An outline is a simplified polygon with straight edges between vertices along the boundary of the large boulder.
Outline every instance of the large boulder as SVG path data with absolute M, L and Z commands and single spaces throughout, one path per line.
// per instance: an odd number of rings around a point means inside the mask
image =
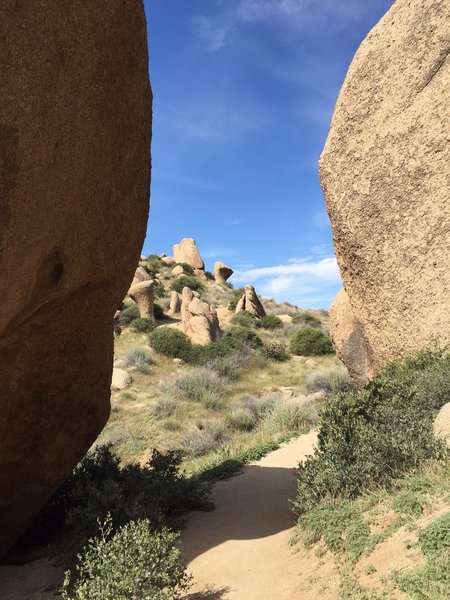
M 216 311 L 205 302 L 200 300 L 198 293 L 193 291 L 189 288 L 185 287 L 182 293 L 182 297 L 181 314 L 183 330 L 194 344 L 205 345 L 219 339 L 221 333 L 217 316 Z
M 320 174 L 332 227 L 336 255 L 353 314 L 367 343 L 367 376 L 374 377 L 382 364 L 392 359 L 417 352 L 439 338 L 443 345 L 450 343 L 450 251 L 450 145 L 448 141 L 450 116 L 450 59 L 449 55 L 450 7 L 448 0 L 397 0 L 387 14 L 365 39 L 352 62 L 336 106 L 328 139 L 320 160 Z M 338 352 L 344 354 L 337 340 Z M 332 327 L 333 338 L 338 337 Z
M 343 288 L 337 295 L 330 308 L 330 329 L 334 346 L 340 359 L 344 362 L 348 370 L 350 376 L 355 385 L 362 386 L 368 382 L 368 367 L 367 344 L 360 324 L 355 316 L 349 299 L 346 292 Z
M 146 228 L 149 195 L 151 103 L 144 8 L 142 1 L 116 0 L 74 0 L 33 3 L 3 0 L 0 7 L 0 154 L 0 361 L 3 366 L 0 376 L 0 555 L 5 552 L 92 445 L 108 418 L 113 355 L 113 320 L 116 309 L 125 295 L 139 259 Z
M 250 313 L 258 317 L 262 317 L 266 315 L 265 310 L 259 298 L 256 293 L 254 286 L 248 284 L 245 288 L 244 294 L 243 295 L 237 304 L 235 312 L 237 313 L 245 311 Z
M 141 318 L 149 318 L 153 317 L 154 305 L 154 283 L 151 279 L 147 281 L 143 281 L 134 285 L 129 289 L 128 294 L 132 300 L 136 303 Z
M 195 269 L 199 269 L 203 270 L 205 265 L 200 255 L 198 250 L 194 239 L 190 238 L 184 238 L 180 243 L 173 246 L 173 250 L 175 262 L 180 263 L 185 263 L 190 265 Z
M 142 266 L 138 266 L 135 272 L 130 288 L 139 283 L 150 280 L 150 277 L 148 273 Z
M 233 270 L 222 262 L 216 262 L 214 266 L 214 275 L 216 283 L 223 284 L 230 278 L 233 273 Z

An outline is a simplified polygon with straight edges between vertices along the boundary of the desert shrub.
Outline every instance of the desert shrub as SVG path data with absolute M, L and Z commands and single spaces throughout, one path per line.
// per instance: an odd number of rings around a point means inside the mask
M 207 279 L 209 280 L 213 280 L 215 279 L 213 273 L 212 273 L 209 271 L 204 271 L 204 273 Z
M 153 363 L 153 361 L 149 353 L 144 348 L 136 347 L 130 349 L 127 354 L 125 358 L 125 367 L 134 367 L 138 372 L 147 373 L 149 365 Z
M 208 408 L 215 408 L 221 405 L 228 387 L 227 381 L 213 370 L 204 367 L 192 368 L 189 372 L 181 374 L 165 381 L 161 385 L 161 391 L 163 395 L 169 395 L 178 401 L 189 401 L 201 403 Z
M 282 320 L 276 316 L 272 315 L 264 315 L 266 316 L 262 317 L 259 324 L 261 328 L 271 330 L 282 328 L 283 328 L 284 325 Z
M 154 302 L 153 312 L 154 318 L 160 320 L 160 319 L 164 319 L 164 311 L 162 307 L 159 304 L 155 303 Z
M 179 442 L 179 449 L 187 457 L 193 458 L 205 455 L 221 446 L 228 440 L 225 426 L 223 422 L 216 420 L 212 420 L 204 423 L 200 422 L 190 427 L 186 432 Z
M 263 343 L 260 337 L 253 330 L 243 327 L 233 327 L 228 333 L 228 334 L 224 339 L 223 343 L 227 346 L 234 349 L 238 349 L 244 345 L 250 346 L 252 348 L 258 348 L 263 346 Z
M 293 316 L 293 323 L 302 325 L 307 327 L 320 328 L 321 322 L 319 318 L 309 311 L 303 311 L 298 313 Z
M 409 470 L 417 467 L 424 461 L 440 456 L 443 452 L 443 444 L 433 437 L 433 419 L 440 407 L 447 402 L 450 394 L 450 354 L 428 351 L 402 361 L 392 363 L 384 368 L 378 377 L 362 390 L 336 394 L 328 399 L 321 413 L 321 426 L 316 451 L 297 471 L 298 491 L 295 509 L 299 515 L 308 510 L 323 499 L 344 498 L 354 498 L 376 486 L 386 486 Z
M 62 594 L 63 600 L 92 600 L 97 597 L 106 600 L 172 600 L 178 593 L 187 590 L 190 578 L 186 573 L 179 546 L 179 535 L 165 528 L 158 532 L 152 532 L 150 522 L 146 520 L 133 521 L 121 527 L 115 533 L 110 514 L 103 523 L 99 521 L 99 534 L 90 540 L 78 558 L 76 574 L 72 575 L 70 571 L 66 571 Z
M 194 275 L 194 269 L 190 264 L 183 262 L 179 263 L 177 263 L 172 266 L 172 268 L 175 268 L 176 266 L 180 266 L 182 267 L 185 274 L 188 275 Z
M 161 393 L 157 398 L 154 403 L 151 407 L 151 411 L 153 415 L 159 418 L 164 418 L 169 417 L 175 414 L 177 410 L 178 403 L 173 396 L 169 393 Z
M 248 407 L 242 406 L 238 406 L 231 408 L 226 418 L 227 424 L 232 428 L 239 431 L 250 431 L 254 429 L 257 423 L 257 412 Z
M 131 303 L 125 305 L 121 312 L 119 319 L 119 325 L 123 327 L 131 324 L 132 322 L 140 317 L 138 309 L 134 302 L 129 302 Z
M 154 279 L 155 286 L 154 287 L 154 294 L 155 298 L 159 298 L 159 299 L 167 297 L 167 293 L 164 287 L 161 282 L 157 279 Z
M 217 342 L 212 342 L 203 346 L 199 345 L 193 345 L 190 354 L 188 362 L 192 364 L 204 365 L 217 359 L 230 355 L 234 351 L 230 347 L 225 345 L 222 341 L 215 341 Z
M 192 348 L 191 340 L 182 332 L 168 327 L 159 327 L 149 334 L 149 340 L 150 344 L 155 351 L 165 356 L 175 358 L 188 359 Z
M 261 348 L 261 352 L 266 358 L 280 362 L 287 361 L 290 357 L 285 345 L 277 342 L 273 342 L 265 345 Z
M 253 329 L 259 326 L 260 319 L 251 313 L 245 311 L 241 311 L 233 316 L 231 320 L 231 324 L 235 326 L 251 328 Z
M 309 393 L 311 393 L 323 390 L 329 394 L 333 394 L 339 392 L 349 391 L 352 387 L 347 370 L 344 366 L 333 366 L 312 372 L 308 377 L 306 381 L 306 388 Z
M 296 432 L 312 425 L 317 421 L 317 413 L 315 407 L 311 404 L 293 399 L 282 400 L 274 404 L 272 408 L 267 411 L 263 425 L 264 430 L 271 433 L 282 432 Z
M 234 311 L 239 301 L 245 293 L 245 289 L 243 287 L 239 288 L 233 289 L 231 284 L 228 284 L 228 287 L 233 290 L 233 295 L 228 305 L 228 309 L 232 311 Z
M 194 291 L 201 292 L 204 288 L 200 281 L 194 276 L 182 275 L 176 279 L 172 282 L 171 289 L 176 292 L 181 293 L 185 287 L 187 287 Z
M 319 329 L 309 327 L 305 327 L 293 334 L 289 340 L 289 349 L 292 354 L 302 356 L 313 356 L 329 354 L 334 352 L 332 343 L 329 337 L 327 336 Z
M 137 332 L 144 333 L 149 333 L 155 329 L 155 322 L 153 318 L 143 318 L 139 317 L 132 322 L 132 329 Z
M 131 464 L 122 467 L 119 460 L 108 446 L 99 446 L 85 457 L 77 467 L 72 475 L 52 497 L 36 520 L 30 531 L 30 539 L 37 539 L 40 544 L 55 541 L 62 535 L 59 552 L 69 559 L 74 557 L 98 530 L 97 519 L 104 520 L 109 512 L 115 527 L 119 527 L 133 520 L 147 518 L 155 529 L 165 526 L 177 526 L 181 512 L 206 506 L 207 490 L 198 486 L 197 482 L 187 479 L 180 474 L 181 453 L 173 451 L 163 454 L 154 450 L 150 459 L 145 465 Z

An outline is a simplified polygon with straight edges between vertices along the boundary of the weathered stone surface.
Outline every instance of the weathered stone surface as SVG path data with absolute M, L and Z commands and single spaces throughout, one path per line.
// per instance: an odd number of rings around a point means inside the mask
M 0 359 L 3 366 L 0 376 L 0 555 L 11 545 L 92 444 L 108 418 L 113 354 L 113 316 L 128 288 L 139 257 L 145 233 L 148 209 L 151 100 L 149 85 L 145 18 L 142 1 L 123 0 L 70 1 L 50 0 L 33 5 L 15 0 L 3 0 L 0 7 L 0 216 Z
M 162 257 L 161 258 L 162 262 L 167 265 L 170 266 L 176 263 L 175 259 L 172 257 L 164 256 Z
M 185 287 L 182 294 L 182 300 L 181 313 L 183 330 L 188 336 L 194 344 L 203 345 L 219 339 L 221 333 L 217 316 L 216 311 L 205 302 L 200 300 L 198 293 L 194 292 L 189 288 Z
M 154 283 L 151 279 L 147 281 L 143 281 L 134 285 L 128 292 L 128 294 L 132 300 L 136 303 L 141 318 L 149 318 L 153 317 L 154 301 Z
M 180 243 L 173 246 L 174 259 L 178 263 L 186 263 L 190 265 L 195 269 L 204 269 L 204 263 L 202 259 L 196 246 L 195 240 L 191 238 L 184 238 Z
M 180 265 L 178 265 L 174 267 L 171 272 L 172 276 L 172 277 L 176 278 L 184 274 L 184 271 L 182 266 Z
M 118 368 L 114 368 L 112 376 L 111 387 L 113 390 L 120 391 L 126 389 L 131 385 L 132 381 L 131 377 L 125 370 Z
M 135 272 L 130 288 L 139 283 L 150 280 L 150 277 L 146 270 L 141 266 L 138 266 Z
M 443 344 L 450 342 L 450 197 L 450 154 L 449 133 L 450 111 L 450 3 L 446 0 L 398 0 L 361 45 L 351 65 L 337 103 L 328 139 L 320 161 L 320 175 L 332 226 L 336 255 L 355 318 L 359 322 L 368 345 L 368 373 L 373 376 L 385 361 L 413 353 L 426 346 L 437 336 Z
M 180 312 L 181 308 L 181 295 L 177 292 L 176 291 L 172 291 L 170 301 L 170 307 L 169 309 L 170 313 L 175 314 Z
M 214 273 L 215 281 L 220 284 L 224 284 L 230 278 L 234 271 L 228 266 L 221 262 L 216 262 L 214 266 Z
M 445 441 L 448 449 L 450 449 L 450 402 L 442 407 L 439 412 L 434 422 L 433 430 L 436 437 Z
M 255 288 L 251 285 L 246 285 L 244 294 L 237 304 L 235 312 L 238 313 L 244 311 L 248 312 L 257 316 L 262 317 L 266 315 L 265 310 L 256 293 Z
M 352 381 L 358 386 L 364 386 L 368 381 L 368 377 L 372 374 L 369 367 L 370 362 L 367 355 L 368 351 L 368 347 L 360 324 L 354 313 L 348 296 L 345 290 L 341 289 L 334 300 L 330 308 L 330 333 L 339 358 L 343 361 L 347 368 Z

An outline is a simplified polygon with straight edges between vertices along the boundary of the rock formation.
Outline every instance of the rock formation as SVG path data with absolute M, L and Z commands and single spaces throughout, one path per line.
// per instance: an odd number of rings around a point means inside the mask
M 434 422 L 433 427 L 434 435 L 438 438 L 445 442 L 448 449 L 450 449 L 450 402 L 442 406 Z
M 216 283 L 223 284 L 230 278 L 233 273 L 233 270 L 222 262 L 216 262 L 214 266 L 214 275 Z
M 180 265 L 178 265 L 174 267 L 171 272 L 172 277 L 176 278 L 184 274 L 184 271 L 182 266 Z
M 49 0 L 31 9 L 29 3 L 5 0 L 0 5 L 0 130 L 0 280 L 0 359 L 3 366 L 0 376 L 0 556 L 12 544 L 93 443 L 108 418 L 113 354 L 113 316 L 128 288 L 142 248 L 148 215 L 151 105 L 144 10 L 142 1 L 98 0 L 94 2 Z
M 320 161 L 320 175 L 332 226 L 336 255 L 353 315 L 367 344 L 367 373 L 371 378 L 386 361 L 413 353 L 431 344 L 437 336 L 443 345 L 450 342 L 450 197 L 450 146 L 448 139 L 450 116 L 450 59 L 449 50 L 450 22 L 450 3 L 446 0 L 398 0 L 361 45 L 351 65 L 337 103 L 328 139 Z M 346 354 L 339 346 L 340 333 L 332 318 L 331 331 L 342 357 Z
M 174 265 L 176 261 L 175 260 L 173 257 L 172 257 L 165 256 L 161 257 L 162 262 L 168 266 Z
M 244 311 L 248 312 L 259 317 L 262 317 L 266 315 L 265 310 L 257 295 L 254 287 L 250 284 L 245 287 L 244 294 L 237 304 L 235 313 L 238 313 Z
M 154 301 L 154 282 L 151 280 L 147 280 L 136 284 L 128 290 L 128 294 L 132 300 L 136 303 L 141 318 L 149 318 L 153 317 Z
M 174 259 L 178 263 L 185 263 L 191 265 L 195 269 L 204 269 L 204 263 L 202 259 L 196 246 L 195 240 L 191 238 L 184 238 L 180 243 L 173 246 Z
M 119 391 L 127 389 L 132 383 L 132 379 L 130 375 L 124 370 L 119 368 L 114 368 L 112 374 L 111 389 L 114 390 Z
M 174 291 L 173 290 L 171 294 L 169 312 L 173 314 L 176 314 L 180 312 L 181 308 L 181 296 L 178 292 Z
M 337 295 L 330 308 L 330 321 L 332 325 L 331 331 L 333 343 L 337 351 L 339 358 L 344 362 L 355 385 L 362 386 L 366 384 L 371 373 L 368 366 L 369 362 L 367 355 L 367 344 L 360 324 L 355 316 L 347 294 L 343 288 Z
M 220 335 L 220 329 L 216 311 L 205 302 L 201 301 L 198 293 L 193 291 L 189 288 L 185 287 L 182 294 L 182 300 L 181 313 L 183 330 L 188 336 L 194 344 L 204 345 L 219 339 Z
M 139 283 L 150 280 L 150 277 L 146 270 L 142 267 L 140 266 L 136 269 L 130 288 Z

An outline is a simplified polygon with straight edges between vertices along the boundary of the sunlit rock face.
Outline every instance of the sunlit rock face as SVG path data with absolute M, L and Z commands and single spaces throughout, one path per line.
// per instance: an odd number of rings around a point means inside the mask
M 398 0 L 362 43 L 351 65 L 337 103 L 329 136 L 320 161 L 320 175 L 332 227 L 336 254 L 351 310 L 366 344 L 366 374 L 371 378 L 386 361 L 415 352 L 439 339 L 444 345 L 450 341 L 450 153 L 449 133 L 450 113 L 450 3 L 446 0 Z M 335 340 L 334 323 L 332 318 L 331 329 Z
M 0 405 L 0 555 L 6 551 L 92 444 L 108 418 L 113 348 L 113 317 L 131 281 L 144 239 L 148 210 L 150 171 L 151 98 L 149 82 L 145 16 L 142 2 L 125 0 L 52 0 L 36 3 L 31 11 L 29 1 L 3 0 L 0 7 L 0 272 Z

